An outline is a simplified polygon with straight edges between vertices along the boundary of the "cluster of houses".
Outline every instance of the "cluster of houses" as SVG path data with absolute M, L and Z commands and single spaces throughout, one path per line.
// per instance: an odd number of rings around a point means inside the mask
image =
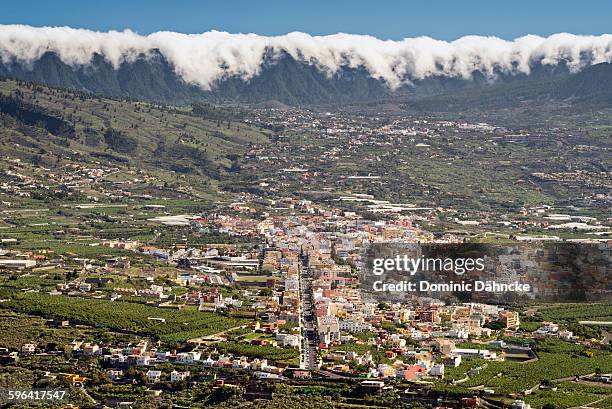
M 103 359 L 112 369 L 114 375 L 118 375 L 123 368 L 136 367 L 154 367 L 158 364 L 171 363 L 170 364 L 199 366 L 205 368 L 241 369 L 256 372 L 262 372 L 280 376 L 285 369 L 268 363 L 267 359 L 250 359 L 246 357 L 236 357 L 231 354 L 210 354 L 205 357 L 201 351 L 177 352 L 163 351 L 154 347 L 150 348 L 147 341 L 142 341 L 138 344 L 122 348 L 109 348 L 106 354 L 99 353 Z M 178 371 L 174 370 L 171 374 L 171 381 L 181 381 L 189 376 L 189 371 Z M 161 370 L 151 369 L 146 373 L 152 383 L 160 380 Z M 80 347 L 85 355 L 84 345 Z
M 541 326 L 533 334 L 544 336 L 548 336 L 557 337 L 566 340 L 571 340 L 575 339 L 573 332 L 568 330 L 564 330 L 560 329 L 559 325 L 552 322 L 543 322 Z

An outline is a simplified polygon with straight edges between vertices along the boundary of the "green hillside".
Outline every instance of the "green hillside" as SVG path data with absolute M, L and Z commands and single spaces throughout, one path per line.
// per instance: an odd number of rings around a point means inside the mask
M 132 100 L 100 98 L 87 94 L 9 80 L 0 81 L 0 153 L 5 158 L 21 160 L 43 168 L 57 169 L 68 163 L 89 164 L 117 167 L 120 173 L 141 171 L 155 176 L 159 184 L 168 185 L 178 180 L 194 189 L 211 192 L 215 190 L 217 180 L 232 169 L 232 161 L 240 157 L 252 143 L 266 143 L 268 139 L 267 131 L 241 123 L 238 111 L 210 106 L 194 111 L 188 107 L 161 106 Z

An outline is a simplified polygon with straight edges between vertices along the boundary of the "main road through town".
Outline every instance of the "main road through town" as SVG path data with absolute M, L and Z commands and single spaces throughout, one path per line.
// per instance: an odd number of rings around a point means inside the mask
M 299 277 L 300 307 L 300 328 L 302 337 L 302 341 L 300 359 L 300 367 L 309 370 L 318 370 L 319 364 L 317 342 L 317 338 L 316 323 L 314 318 L 312 298 L 312 289 L 311 284 L 312 276 L 307 264 L 307 256 L 302 255 L 301 259 Z

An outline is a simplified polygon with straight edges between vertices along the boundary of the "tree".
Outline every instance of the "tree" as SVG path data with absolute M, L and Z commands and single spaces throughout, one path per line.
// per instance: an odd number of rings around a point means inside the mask
M 485 324 L 485 328 L 486 327 L 492 330 L 501 330 L 505 328 L 505 324 L 500 320 L 495 320 Z

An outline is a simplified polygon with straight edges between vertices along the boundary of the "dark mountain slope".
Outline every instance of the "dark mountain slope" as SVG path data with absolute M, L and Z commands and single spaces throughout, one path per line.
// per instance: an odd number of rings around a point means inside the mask
M 331 76 L 319 70 L 316 66 L 297 61 L 287 54 L 266 58 L 259 75 L 247 80 L 234 76 L 218 81 L 209 92 L 181 79 L 160 52 L 148 57 L 142 56 L 131 62 L 124 62 L 117 70 L 100 55 L 95 55 L 90 65 L 75 67 L 65 64 L 54 53 L 47 53 L 29 66 L 15 62 L 0 65 L 0 75 L 58 87 L 85 91 L 105 96 L 116 96 L 175 104 L 199 101 L 242 103 L 256 103 L 275 101 L 290 105 L 349 103 L 358 102 L 378 102 L 390 99 L 408 102 L 407 107 L 425 110 L 450 110 L 512 107 L 545 101 L 569 101 L 580 104 L 612 105 L 612 64 L 600 64 L 588 67 L 576 74 L 570 74 L 566 66 L 562 64 L 557 66 L 535 65 L 529 74 L 509 75 L 499 74 L 494 82 L 477 71 L 470 80 L 438 76 L 414 80 L 392 93 L 384 81 L 372 78 L 364 68 L 345 68 Z
M 363 101 L 380 99 L 388 96 L 390 92 L 383 82 L 370 77 L 364 69 L 346 69 L 336 75 L 328 76 L 314 66 L 301 63 L 296 61 L 289 56 L 282 56 L 278 61 L 265 64 L 260 75 L 248 81 L 237 78 L 233 78 L 220 82 L 212 92 L 216 100 L 228 100 L 251 103 L 274 100 L 293 105 L 323 103 L 337 101 L 343 101 L 347 102 L 355 100 Z
M 538 74 L 510 80 L 504 79 L 492 84 L 483 85 L 477 84 L 433 95 L 421 97 L 417 95 L 409 96 L 405 108 L 426 111 L 460 111 L 468 109 L 492 109 L 513 108 L 532 104 L 553 103 L 568 103 L 583 107 L 603 107 L 612 105 L 612 64 L 604 63 L 587 67 L 582 71 L 574 74 L 546 75 Z
M 576 74 L 570 76 L 557 87 L 552 93 L 553 96 L 559 99 L 573 98 L 583 103 L 593 104 L 612 105 L 612 64 L 608 63 L 602 63 L 590 67 Z
M 85 91 L 105 96 L 117 96 L 161 102 L 179 102 L 203 98 L 204 94 L 202 90 L 186 83 L 175 74 L 173 69 L 159 53 L 147 58 L 141 57 L 130 63 L 124 63 L 116 70 L 109 62 L 99 55 L 95 55 L 88 66 L 73 67 L 63 63 L 56 54 L 48 52 L 30 66 L 26 66 L 15 62 L 4 65 L 0 63 L 0 76 L 19 79 L 57 87 Z
M 364 69 L 346 69 L 331 78 L 313 66 L 299 62 L 286 55 L 265 63 L 260 75 L 248 81 L 233 76 L 217 83 L 211 92 L 187 83 L 177 76 L 172 67 L 159 52 L 148 58 L 141 57 L 132 62 L 125 62 L 116 70 L 100 55 L 94 56 L 90 65 L 79 67 L 72 67 L 62 62 L 58 56 L 52 53 L 46 53 L 29 67 L 15 62 L 8 64 L 0 64 L 0 76 L 19 79 L 57 87 L 86 91 L 106 96 L 118 96 L 167 103 L 179 103 L 206 100 L 226 102 L 230 101 L 252 103 L 275 100 L 294 105 L 336 101 L 367 100 L 377 99 L 387 96 L 389 92 L 384 82 L 371 78 Z

